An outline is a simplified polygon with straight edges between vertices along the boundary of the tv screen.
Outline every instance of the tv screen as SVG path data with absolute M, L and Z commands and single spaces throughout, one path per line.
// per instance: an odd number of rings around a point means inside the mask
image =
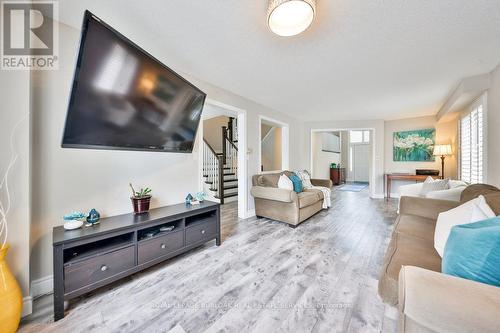
M 80 46 L 68 110 L 62 146 L 68 148 L 112 149 L 133 150 L 148 150 L 170 152 L 191 152 L 193 147 L 206 95 L 197 88 L 89 12 L 85 11 Z

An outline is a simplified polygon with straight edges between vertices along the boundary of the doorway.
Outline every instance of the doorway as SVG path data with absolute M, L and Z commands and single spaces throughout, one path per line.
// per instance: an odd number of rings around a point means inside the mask
M 259 152 L 259 161 L 260 171 L 266 173 L 276 172 L 288 169 L 289 163 L 289 128 L 288 124 L 263 116 L 259 116 L 259 135 L 260 139 Z
M 370 130 L 349 130 L 349 167 L 348 180 L 352 182 L 369 183 L 370 173 L 371 147 L 371 139 L 372 135 Z
M 374 155 L 374 147 L 375 129 L 371 128 L 333 128 L 331 129 L 311 129 L 310 154 L 310 168 L 313 178 L 330 178 L 334 183 L 339 190 L 357 192 L 368 187 L 370 196 L 375 197 L 375 179 L 374 168 L 375 164 Z
M 370 145 L 353 145 L 352 148 L 352 171 L 351 169 L 352 175 L 352 182 L 364 182 L 369 183 L 369 167 Z
M 248 191 L 246 182 L 248 169 L 246 156 L 247 148 L 246 111 L 211 99 L 206 99 L 199 131 L 200 135 L 198 160 L 199 170 L 199 190 L 205 192 L 209 200 L 229 204 L 237 208 L 237 216 L 243 219 L 249 217 L 248 206 Z

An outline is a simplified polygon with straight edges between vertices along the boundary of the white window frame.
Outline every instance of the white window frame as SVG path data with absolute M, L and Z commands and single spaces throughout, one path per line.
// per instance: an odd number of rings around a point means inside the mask
M 487 136 L 487 118 L 488 111 L 487 102 L 487 92 L 483 94 L 468 106 L 464 112 L 460 116 L 458 122 L 458 143 L 460 148 L 459 152 L 458 161 L 458 174 L 460 179 L 462 179 L 462 132 L 462 119 L 467 116 L 471 114 L 477 108 L 482 105 L 482 130 L 483 134 L 482 143 L 482 178 L 481 182 L 486 183 L 488 182 L 487 157 L 488 147 Z

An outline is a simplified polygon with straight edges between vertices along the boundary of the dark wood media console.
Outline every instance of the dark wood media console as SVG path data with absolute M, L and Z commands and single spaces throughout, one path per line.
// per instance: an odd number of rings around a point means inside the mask
M 53 228 L 54 307 L 54 321 L 64 318 L 64 301 L 74 298 L 185 252 L 214 239 L 218 247 L 221 243 L 220 232 L 220 204 L 206 201 L 198 205 L 188 206 L 181 204 L 154 209 L 147 213 L 138 215 L 128 214 L 101 219 L 99 225 L 68 231 L 61 226 Z M 173 227 L 171 231 L 160 231 L 160 227 Z

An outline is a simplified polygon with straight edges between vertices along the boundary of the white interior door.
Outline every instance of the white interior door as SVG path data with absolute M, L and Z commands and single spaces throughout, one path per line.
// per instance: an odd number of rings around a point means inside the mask
M 353 145 L 353 180 L 357 182 L 369 182 L 369 174 L 370 152 L 370 145 L 366 144 L 362 144 L 360 145 Z

